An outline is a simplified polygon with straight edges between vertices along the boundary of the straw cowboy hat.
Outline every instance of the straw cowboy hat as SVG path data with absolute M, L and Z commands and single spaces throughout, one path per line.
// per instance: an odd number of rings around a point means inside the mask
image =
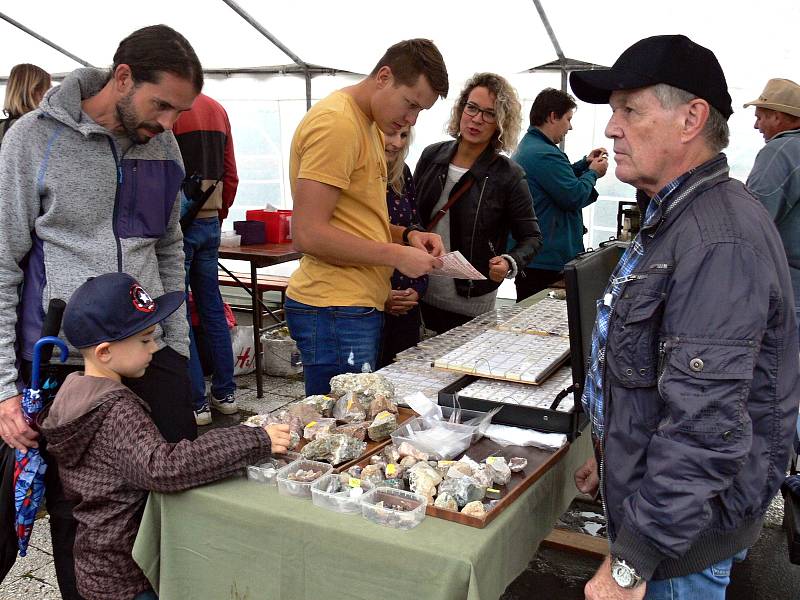
M 800 85 L 788 79 L 776 79 L 769 80 L 759 98 L 745 104 L 744 107 L 753 106 L 758 106 L 800 117 Z

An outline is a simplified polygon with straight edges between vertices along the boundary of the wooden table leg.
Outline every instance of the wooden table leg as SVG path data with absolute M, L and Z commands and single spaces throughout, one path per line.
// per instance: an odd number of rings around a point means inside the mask
M 261 341 L 262 317 L 261 308 L 258 301 L 259 297 L 258 289 L 257 268 L 255 262 L 250 261 L 251 273 L 252 309 L 252 318 L 254 334 L 255 367 L 256 371 L 257 398 L 263 398 L 262 362 L 263 356 Z

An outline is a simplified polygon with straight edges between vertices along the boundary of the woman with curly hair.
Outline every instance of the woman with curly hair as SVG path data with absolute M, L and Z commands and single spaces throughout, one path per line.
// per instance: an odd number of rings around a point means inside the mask
M 417 164 L 414 179 L 421 222 L 426 230 L 440 234 L 447 251 L 459 250 L 487 280 L 469 280 L 431 277 L 428 290 L 421 306 L 423 320 L 427 328 L 442 333 L 494 308 L 497 290 L 503 279 L 513 279 L 540 249 L 542 239 L 523 169 L 500 152 L 509 153 L 514 150 L 521 128 L 521 106 L 514 88 L 501 76 L 491 73 L 478 73 L 468 81 L 454 106 L 447 131 L 456 140 L 437 143 L 426 148 Z M 509 249 L 509 232 L 516 243 Z
M 31 64 L 17 64 L 11 70 L 6 87 L 3 111 L 8 118 L 0 120 L 0 142 L 13 123 L 23 115 L 37 108 L 45 93 L 51 87 L 51 78 L 49 74 L 38 66 Z

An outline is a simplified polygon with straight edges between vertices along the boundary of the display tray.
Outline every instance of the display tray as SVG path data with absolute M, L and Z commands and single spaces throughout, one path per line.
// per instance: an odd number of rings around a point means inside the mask
M 578 404 L 575 410 L 568 412 L 492 401 L 484 399 L 472 398 L 458 392 L 479 378 L 468 375 L 439 391 L 439 405 L 452 407 L 458 405 L 463 409 L 484 413 L 498 407 L 502 407 L 492 418 L 493 423 L 529 428 L 551 433 L 565 433 L 569 441 L 573 441 L 577 436 L 587 421 L 585 415 Z
M 337 474 L 357 464 L 364 459 L 370 457 L 376 452 L 380 450 L 391 442 L 391 438 L 378 442 L 367 439 L 367 445 L 363 453 L 355 459 L 334 467 L 333 472 Z M 417 416 L 415 412 L 409 408 L 398 406 L 397 423 L 398 427 L 407 421 Z M 299 453 L 302 449 L 310 441 L 302 439 L 295 452 Z
M 507 486 L 494 486 L 500 493 L 497 504 L 481 518 L 436 507 L 429 503 L 426 509 L 426 515 L 477 528 L 485 527 L 507 508 L 511 503 L 555 465 L 569 449 L 569 443 L 558 450 L 544 450 L 532 447 L 502 446 L 485 437 L 473 444 L 463 453 L 479 463 L 491 456 L 510 458 L 519 457 L 527 459 L 528 463 L 522 471 L 513 474 Z M 369 456 L 355 463 L 362 467 L 369 464 Z M 489 498 L 484 498 L 483 502 L 487 502 Z

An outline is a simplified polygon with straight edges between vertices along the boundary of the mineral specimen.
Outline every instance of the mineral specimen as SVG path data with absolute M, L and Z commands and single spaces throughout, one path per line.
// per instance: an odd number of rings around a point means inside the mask
M 399 462 L 401 458 L 400 454 L 397 448 L 394 444 L 390 444 L 383 449 L 383 454 L 387 462 Z
M 336 426 L 335 423 L 335 419 L 330 418 L 330 419 L 321 418 L 318 420 L 309 422 L 304 429 L 303 437 L 307 440 L 315 440 L 332 434 Z
M 455 499 L 451 494 L 447 493 L 440 493 L 436 498 L 434 505 L 435 507 L 453 511 L 458 511 L 458 505 Z
M 396 417 L 393 413 L 386 411 L 378 413 L 374 420 L 370 425 L 368 429 L 368 437 L 374 441 L 381 441 L 390 437 L 391 433 L 397 428 L 397 422 Z
M 396 404 L 382 395 L 377 395 L 369 404 L 368 415 L 370 419 L 374 419 L 378 414 L 384 411 L 387 411 L 397 415 L 398 409 Z
M 334 433 L 339 433 L 344 434 L 362 441 L 366 439 L 368 424 L 364 422 L 360 422 L 356 423 L 349 423 L 335 427 Z
M 326 395 L 312 395 L 303 400 L 302 403 L 312 406 L 314 409 L 324 417 L 331 417 L 333 408 L 336 401 L 334 397 Z
M 481 465 L 473 472 L 473 476 L 478 483 L 482 486 L 487 487 L 491 487 L 494 482 L 494 471 L 487 465 Z
M 482 519 L 486 517 L 486 512 L 483 503 L 479 501 L 473 501 L 465 505 L 461 512 L 461 513 L 465 514 Z
M 350 422 L 360 422 L 366 420 L 366 410 L 362 404 L 358 400 L 357 396 L 354 392 L 350 392 L 338 399 L 333 409 L 333 416 L 339 421 Z
M 442 481 L 441 477 L 437 471 L 425 462 L 417 462 L 409 471 L 410 490 L 427 498 L 429 502 L 433 502 L 433 498 L 436 493 L 436 486 Z
M 509 459 L 508 464 L 511 471 L 513 473 L 522 471 L 527 465 L 528 463 L 527 459 L 520 457 L 513 457 Z
M 472 467 L 468 464 L 460 462 L 456 462 L 451 465 L 446 474 L 447 477 L 453 477 L 472 476 L 473 472 Z
M 506 457 L 491 456 L 486 459 L 486 463 L 494 472 L 493 478 L 495 483 L 501 485 L 507 485 L 511 478 L 511 470 L 505 458 Z
M 333 434 L 323 438 L 312 441 L 302 448 L 301 454 L 304 458 L 312 460 L 321 460 L 336 465 L 355 459 L 363 452 L 366 447 L 366 443 L 342 434 Z
M 405 469 L 408 469 L 418 462 L 417 459 L 412 456 L 406 456 L 399 460 L 399 465 Z M 399 453 L 397 455 L 399 458 Z
M 341 396 L 349 392 L 355 392 L 369 398 L 374 398 L 377 396 L 383 396 L 389 400 L 394 399 L 394 386 L 387 378 L 382 375 L 375 373 L 347 373 L 335 376 L 330 380 L 331 393 L 337 396 Z
M 383 479 L 383 473 L 382 468 L 378 465 L 373 465 L 371 464 L 364 467 L 361 472 L 361 479 L 368 481 L 373 484 L 377 485 L 381 483 Z
M 481 500 L 485 494 L 485 488 L 481 486 L 476 480 L 470 477 L 464 477 L 457 479 L 445 479 L 439 486 L 438 490 L 439 494 L 447 493 L 453 496 L 460 507 L 464 506 L 469 502 Z
M 303 482 L 307 482 L 314 481 L 322 475 L 322 471 L 316 471 L 312 469 L 304 470 L 305 469 L 300 469 L 295 472 L 288 474 L 287 479 L 295 481 Z
M 411 456 L 419 460 L 423 461 L 427 461 L 429 457 L 428 454 L 419 450 L 409 443 L 407 442 L 402 442 L 398 448 L 398 451 L 401 457 L 407 456 Z
M 288 413 L 299 418 L 304 427 L 310 422 L 315 421 L 319 421 L 323 416 L 311 405 L 300 402 L 292 405 L 288 408 Z

